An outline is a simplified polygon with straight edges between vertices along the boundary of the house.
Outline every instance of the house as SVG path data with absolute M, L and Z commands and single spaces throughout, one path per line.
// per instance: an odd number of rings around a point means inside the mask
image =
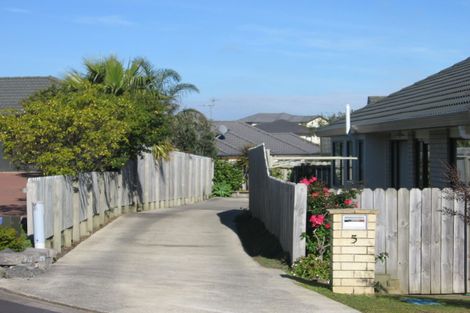
M 254 126 L 269 133 L 277 134 L 275 133 L 292 133 L 308 141 L 312 142 L 316 144 L 320 144 L 320 137 L 315 136 L 314 129 L 301 125 L 297 123 L 284 120 L 278 120 L 271 122 L 261 123 Z
M 238 120 L 259 128 L 271 133 L 283 133 L 288 132 L 293 133 L 307 140 L 316 144 L 320 144 L 320 138 L 315 133 L 315 129 L 328 123 L 327 119 L 319 115 L 311 115 L 305 116 L 297 115 L 293 115 L 286 113 L 258 113 Z
M 31 77 L 0 77 L 0 109 L 21 109 L 22 107 L 21 102 L 37 92 L 48 88 L 59 81 L 57 78 L 50 76 L 33 76 Z M 3 154 L 3 150 L 0 143 L 0 171 L 15 171 L 17 170 L 9 161 L 4 159 Z
M 318 145 L 309 142 L 292 133 L 269 133 L 263 130 L 240 121 L 213 121 L 214 130 L 219 133 L 216 140 L 216 144 L 218 149 L 218 156 L 224 158 L 234 160 L 239 158 L 245 153 L 247 148 L 253 147 L 263 143 L 270 152 L 273 157 L 301 157 L 318 154 L 320 150 Z M 219 131 L 223 128 L 223 132 Z
M 319 115 L 311 115 L 305 116 L 297 115 L 293 115 L 286 113 L 258 113 L 238 120 L 247 123 L 253 126 L 264 123 L 269 123 L 280 120 L 284 120 L 302 125 L 306 127 L 318 127 L 327 123 L 326 119 Z
M 371 100 L 366 106 L 354 112 L 351 116 L 351 130 L 346 136 L 344 119 L 317 130 L 317 134 L 323 138 L 331 138 L 332 154 L 338 156 L 356 156 L 358 160 L 335 161 L 332 166 L 333 186 L 359 184 L 369 188 L 417 188 L 434 187 L 441 188 L 449 185 L 445 174 L 447 164 L 455 165 L 463 160 L 464 156 L 462 147 L 470 147 L 470 58 L 465 60 L 385 97 Z

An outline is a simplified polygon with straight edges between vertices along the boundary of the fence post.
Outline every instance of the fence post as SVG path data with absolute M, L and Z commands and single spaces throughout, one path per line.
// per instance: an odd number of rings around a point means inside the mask
M 80 207 L 79 190 L 79 186 L 78 182 L 73 182 L 72 189 L 72 218 L 73 222 L 72 235 L 72 242 L 76 242 L 80 241 Z
M 62 209 L 61 205 L 62 193 L 58 180 L 50 180 L 51 185 L 54 197 L 54 199 L 60 199 L 60 201 L 57 200 L 53 202 L 53 240 L 52 245 L 54 250 L 55 250 L 59 253 L 61 252 L 62 244 Z

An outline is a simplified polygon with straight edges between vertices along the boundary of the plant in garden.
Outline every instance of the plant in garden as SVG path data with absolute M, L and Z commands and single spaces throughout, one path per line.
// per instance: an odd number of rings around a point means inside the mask
M 323 279 L 328 279 L 329 272 L 322 270 L 329 267 L 331 256 L 330 248 L 331 244 L 331 221 L 328 212 L 329 209 L 345 208 L 351 208 L 355 207 L 354 200 L 359 190 L 354 189 L 348 190 L 344 190 L 340 193 L 336 193 L 331 191 L 321 182 L 315 177 L 311 177 L 310 179 L 304 178 L 298 182 L 307 185 L 308 190 L 307 205 L 307 225 L 306 232 L 301 235 L 306 241 L 306 250 L 308 258 L 301 259 L 293 268 L 310 268 L 308 271 L 304 269 L 301 271 L 297 270 L 297 275 L 301 272 L 309 273 L 307 278 L 316 277 Z M 313 263 L 312 259 L 316 260 Z
M 230 197 L 233 191 L 232 188 L 228 182 L 222 181 L 223 182 L 218 182 L 213 185 L 212 191 L 212 195 L 216 197 Z
M 85 60 L 85 72 L 72 71 L 65 79 L 52 87 L 33 96 L 23 103 L 23 110 L 14 110 L 2 111 L 0 115 L 0 139 L 4 146 L 5 156 L 19 167 L 32 167 L 47 175 L 76 175 L 80 172 L 112 170 L 121 168 L 129 159 L 133 159 L 145 152 L 152 152 L 156 156 L 165 158 L 172 149 L 171 140 L 174 135 L 172 127 L 178 98 L 186 92 L 197 91 L 196 87 L 190 84 L 180 83 L 181 78 L 175 71 L 154 69 L 148 62 L 141 58 L 133 59 L 127 67 L 115 56 L 96 61 Z
M 291 267 L 290 273 L 294 276 L 299 277 L 310 280 L 319 280 L 317 279 L 327 280 L 329 276 L 330 270 L 330 264 L 325 260 L 321 260 L 315 254 L 310 254 L 304 257 L 303 257 Z
M 194 109 L 185 109 L 175 115 L 173 126 L 173 145 L 181 151 L 214 158 L 217 154 L 217 149 L 215 145 L 215 135 L 211 129 L 211 124 L 202 113 Z
M 308 179 L 304 178 L 300 182 L 308 186 L 307 230 L 304 236 L 307 242 L 307 253 L 316 255 L 321 259 L 322 259 L 329 254 L 330 240 L 330 233 L 331 223 L 328 212 L 329 209 L 344 208 L 353 208 L 355 205 L 353 200 L 356 196 L 358 191 L 353 189 L 349 190 L 345 190 L 338 194 L 330 191 L 326 186 L 315 177 Z
M 240 189 L 244 181 L 243 170 L 241 169 L 235 164 L 225 160 L 220 159 L 216 159 L 214 166 L 214 176 L 213 180 L 214 186 L 221 183 L 225 183 L 229 185 L 231 189 L 231 193 Z
M 31 243 L 26 236 L 22 231 L 18 232 L 12 227 L 8 227 L 0 226 L 0 250 L 3 250 L 7 248 L 11 249 L 11 250 L 19 252 L 24 250 L 29 247 L 31 247 Z

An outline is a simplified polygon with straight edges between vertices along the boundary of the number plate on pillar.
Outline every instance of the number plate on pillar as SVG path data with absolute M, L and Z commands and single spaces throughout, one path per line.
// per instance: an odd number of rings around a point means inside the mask
M 342 222 L 342 229 L 345 230 L 363 230 L 367 229 L 367 216 L 365 215 L 343 215 Z

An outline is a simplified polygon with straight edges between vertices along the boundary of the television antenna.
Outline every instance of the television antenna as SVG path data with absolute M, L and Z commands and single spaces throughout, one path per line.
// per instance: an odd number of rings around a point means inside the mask
M 215 102 L 218 100 L 214 98 L 212 98 L 210 103 L 208 104 L 203 105 L 203 107 L 208 107 L 209 109 L 209 119 L 212 120 L 213 107 L 214 109 L 215 105 Z

